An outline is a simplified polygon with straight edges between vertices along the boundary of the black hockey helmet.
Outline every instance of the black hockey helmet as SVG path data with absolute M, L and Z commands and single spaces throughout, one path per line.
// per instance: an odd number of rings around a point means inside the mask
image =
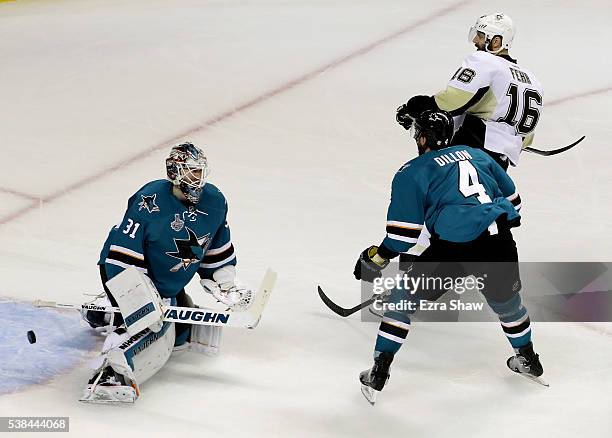
M 414 137 L 418 145 L 418 140 L 421 136 L 426 138 L 426 143 L 423 147 L 423 150 L 427 148 L 433 150 L 437 150 L 449 146 L 452 137 L 454 132 L 454 124 L 452 116 L 447 111 L 441 110 L 425 110 L 414 121 L 413 125 L 414 131 Z M 420 145 L 418 150 L 421 150 Z

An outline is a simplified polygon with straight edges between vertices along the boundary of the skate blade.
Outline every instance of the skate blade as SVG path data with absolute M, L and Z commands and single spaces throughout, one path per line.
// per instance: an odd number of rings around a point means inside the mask
M 115 388 L 108 388 L 98 386 L 92 391 L 87 389 L 82 398 L 79 399 L 80 402 L 95 404 L 110 404 L 114 405 L 125 404 L 133 404 L 137 398 L 137 394 L 135 389 L 131 387 L 122 387 L 121 389 Z
M 368 386 L 362 384 L 361 387 L 361 391 L 364 396 L 366 399 L 372 406 L 375 405 L 376 400 L 378 392 L 379 392 Z
M 548 387 L 550 386 L 548 382 L 542 378 L 541 377 L 537 377 L 526 373 L 516 373 L 530 380 L 543 386 Z
M 99 398 L 82 398 L 78 400 L 83 403 L 92 404 L 115 405 L 123 405 L 130 404 L 130 405 L 134 403 L 134 400 L 115 400 Z

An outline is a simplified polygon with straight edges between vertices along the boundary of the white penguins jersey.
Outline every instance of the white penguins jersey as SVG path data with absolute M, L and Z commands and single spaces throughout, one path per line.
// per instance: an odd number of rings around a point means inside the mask
M 540 116 L 543 102 L 543 91 L 540 83 L 532 72 L 520 66 L 510 56 L 499 56 L 483 51 L 476 51 L 465 58 L 461 66 L 450 79 L 447 88 L 433 96 L 439 108 L 448 111 L 454 116 L 460 116 L 464 114 L 471 114 L 483 120 L 486 127 L 484 143 L 485 149 L 505 155 L 513 165 L 517 165 L 522 148 L 530 145 L 534 136 L 534 132 Z M 462 119 L 457 120 L 456 129 L 461 124 Z

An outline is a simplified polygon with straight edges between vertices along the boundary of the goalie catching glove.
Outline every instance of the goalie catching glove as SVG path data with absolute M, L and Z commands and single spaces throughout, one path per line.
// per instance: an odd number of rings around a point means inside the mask
M 213 279 L 202 279 L 200 282 L 204 290 L 220 302 L 227 306 L 230 310 L 238 312 L 247 310 L 250 306 L 254 297 L 253 291 L 242 285 L 236 284 L 236 271 L 235 266 L 228 265 L 216 270 L 213 274 Z

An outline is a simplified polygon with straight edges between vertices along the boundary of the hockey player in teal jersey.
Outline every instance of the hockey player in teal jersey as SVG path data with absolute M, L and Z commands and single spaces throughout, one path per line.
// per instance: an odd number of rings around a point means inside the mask
M 492 309 L 498 314 L 502 327 L 516 354 L 507 360 L 507 365 L 514 371 L 537 379 L 544 373 L 538 357 L 533 350 L 529 317 L 519 295 L 520 285 L 517 250 L 510 229 L 520 224 L 521 201 L 513 182 L 501 166 L 483 150 L 460 145 L 448 147 L 453 133 L 453 118 L 448 112 L 440 111 L 424 111 L 414 122 L 414 137 L 417 143 L 419 156 L 400 167 L 393 180 L 391 198 L 387 216 L 386 236 L 379 246 L 371 246 L 362 252 L 355 267 L 355 278 L 370 282 L 380 276 L 390 260 L 400 255 L 400 261 L 407 261 L 415 256 L 407 256 L 408 251 L 414 246 L 424 225 L 429 229 L 432 235 L 431 244 L 416 260 L 411 275 L 418 276 L 423 268 L 422 261 L 437 262 L 437 271 L 426 274 L 462 276 L 487 274 L 486 287 L 481 291 Z M 386 311 L 380 326 L 376 343 L 373 367 L 361 373 L 362 392 L 372 404 L 388 380 L 390 363 L 408 335 L 411 311 Z M 412 295 L 397 289 L 392 291 L 389 303 L 398 302 L 403 299 L 438 299 L 445 291 L 429 296 L 420 291 Z M 504 262 L 502 270 L 498 262 Z
M 165 299 L 167 304 L 192 307 L 193 303 L 184 288 L 197 273 L 204 290 L 233 311 L 246 310 L 252 299 L 252 292 L 236 282 L 236 257 L 227 222 L 227 202 L 221 191 L 207 180 L 209 172 L 208 162 L 202 150 L 190 143 L 184 143 L 173 147 L 166 161 L 167 179 L 148 182 L 130 198 L 122 221 L 111 230 L 102 249 L 99 261 L 101 279 L 110 304 L 117 307 L 117 302 L 105 283 L 131 266 L 149 277 L 161 299 Z M 130 337 L 126 332 L 121 314 L 116 314 L 113 319 L 112 333 L 107 337 L 99 365 L 85 392 L 85 401 L 118 402 L 133 402 L 137 396 L 135 388 L 155 373 L 167 360 L 172 349 L 190 349 L 207 354 L 216 354 L 219 348 L 221 327 L 164 323 L 159 333 L 147 329 L 137 336 Z M 108 327 L 110 316 L 103 313 L 90 311 L 83 315 L 92 327 Z
M 226 220 L 227 202 L 219 189 L 210 183 L 194 190 L 188 187 L 184 192 L 169 180 L 156 180 L 145 185 L 129 199 L 127 209 L 122 222 L 111 230 L 102 250 L 98 264 L 103 268 L 109 280 L 129 265 L 136 266 L 151 278 L 161 296 L 167 298 L 176 297 L 197 272 L 203 278 L 211 278 L 215 270 L 223 266 L 236 264 L 236 258 L 230 238 L 230 230 Z M 170 160 L 169 168 L 176 164 Z M 202 172 L 208 173 L 207 166 Z

